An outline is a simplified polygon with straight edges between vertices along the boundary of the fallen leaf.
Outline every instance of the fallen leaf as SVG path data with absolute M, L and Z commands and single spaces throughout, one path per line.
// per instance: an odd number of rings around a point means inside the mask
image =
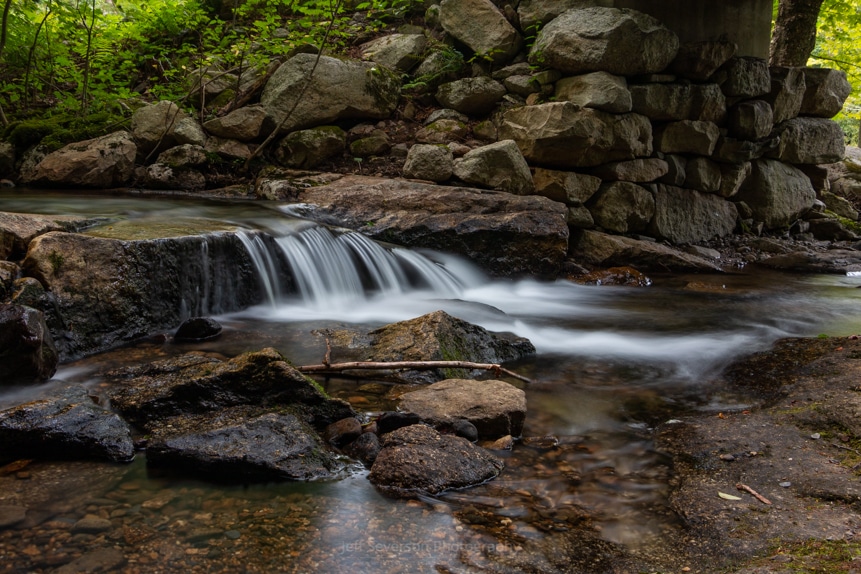
M 741 497 L 736 496 L 729 494 L 721 492 L 718 492 L 718 496 L 723 499 L 735 501 L 742 500 Z

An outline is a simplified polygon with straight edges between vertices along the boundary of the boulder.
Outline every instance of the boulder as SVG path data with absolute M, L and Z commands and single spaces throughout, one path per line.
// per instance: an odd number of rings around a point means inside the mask
M 536 194 L 568 205 L 580 206 L 591 198 L 601 185 L 602 181 L 599 177 L 567 171 L 552 170 L 541 168 L 534 168 L 533 179 Z
M 759 140 L 768 136 L 774 127 L 773 114 L 770 104 L 764 100 L 745 100 L 731 107 L 728 111 L 729 136 L 743 140 Z
M 359 231 L 372 238 L 413 247 L 423 247 L 456 253 L 466 256 L 495 276 L 515 276 L 527 273 L 542 276 L 555 273 L 565 256 L 568 234 L 565 218 L 567 210 L 563 204 L 535 196 L 516 196 L 506 192 L 483 191 L 470 188 L 437 186 L 416 182 L 357 176 L 346 176 L 326 185 L 303 188 L 296 186 L 284 191 L 283 201 L 306 204 L 305 217 L 322 222 L 338 225 Z
M 770 68 L 771 86 L 770 92 L 761 98 L 769 103 L 773 111 L 773 124 L 779 124 L 787 120 L 797 117 L 801 109 L 806 89 L 804 68 L 775 66 Z
M 174 167 L 161 163 L 155 163 L 146 167 L 137 183 L 148 189 L 181 190 L 195 191 L 204 189 L 206 185 L 205 176 L 198 170 L 188 167 Z
M 213 108 L 222 106 L 228 103 L 233 99 L 240 84 L 239 78 L 236 74 L 226 71 L 215 65 L 207 66 L 190 71 L 186 79 L 189 90 L 195 97 L 191 98 L 192 104 L 198 107 Z
M 169 424 L 155 430 L 147 445 L 147 462 L 152 466 L 190 472 L 210 480 L 268 481 L 273 480 L 310 480 L 333 477 L 343 466 L 324 446 L 318 435 L 296 414 L 288 411 L 266 412 L 256 407 L 241 406 L 190 416 L 185 415 L 171 419 Z
M 752 174 L 747 178 L 734 199 L 745 202 L 752 211 L 755 219 L 764 223 L 767 229 L 785 228 L 812 206 L 815 200 L 815 192 L 809 179 L 797 168 L 775 160 L 761 159 L 753 162 Z
M 603 184 L 587 205 L 596 225 L 610 231 L 623 234 L 644 231 L 655 214 L 655 202 L 652 193 L 640 186 L 629 182 L 613 182 Z
M 416 141 L 425 144 L 447 144 L 454 141 L 460 141 L 466 138 L 469 132 L 469 129 L 465 122 L 455 119 L 445 118 L 441 118 L 425 126 L 416 132 Z
M 180 143 L 201 143 L 187 141 L 181 142 L 176 139 L 175 132 L 177 128 L 183 121 L 188 119 L 187 114 L 172 102 L 164 100 L 153 104 L 146 105 L 136 110 L 131 119 L 131 133 L 137 148 L 137 152 L 142 159 L 148 156 L 154 151 L 158 152 L 171 147 Z M 183 127 L 188 129 L 188 123 L 183 123 Z
M 52 231 L 62 231 L 75 232 L 97 223 L 104 222 L 105 218 L 85 218 L 77 216 L 26 214 L 0 212 L 0 260 L 17 259 L 23 258 L 31 241 L 36 237 Z
M 211 318 L 207 317 L 194 317 L 183 321 L 175 333 L 173 338 L 175 342 L 192 342 L 216 339 L 221 333 L 222 327 L 218 322 Z
M 728 97 L 756 98 L 769 93 L 771 89 L 771 82 L 769 69 L 767 61 L 761 58 L 742 56 L 737 56 L 730 59 L 721 69 L 715 78 L 723 93 Z
M 226 139 L 215 136 L 210 136 L 206 141 L 204 148 L 207 153 L 214 154 L 227 161 L 233 161 L 238 160 L 243 161 L 248 159 L 254 151 L 255 145 L 231 139 Z
M 126 462 L 134 459 L 134 447 L 128 425 L 114 413 L 96 404 L 85 387 L 78 385 L 73 385 L 57 390 L 54 396 L 29 402 L 0 412 L 0 461 L 34 457 L 66 459 L 97 459 L 118 462 Z
M 440 434 L 430 427 L 423 425 L 413 425 L 388 433 L 382 441 L 382 447 L 374 462 L 368 477 L 371 483 L 387 495 L 404 498 L 420 495 L 437 495 L 447 490 L 463 488 L 484 483 L 498 476 L 504 466 L 502 462 L 487 451 L 460 437 Z
M 203 147 L 198 145 L 190 144 L 183 144 L 167 149 L 158 156 L 156 163 L 164 164 L 172 168 L 201 167 L 208 163 L 209 160 Z
M 529 54 L 530 63 L 555 69 L 570 74 L 599 71 L 620 75 L 648 74 L 662 71 L 675 58 L 679 44 L 678 36 L 654 18 L 635 10 L 601 7 L 568 10 L 549 22 L 538 34 Z
M 440 85 L 436 93 L 436 98 L 439 103 L 444 106 L 465 114 L 482 116 L 490 113 L 506 93 L 505 86 L 487 76 L 460 79 Z
M 449 379 L 430 385 L 423 389 L 406 393 L 400 397 L 399 407 L 402 411 L 414 413 L 420 416 L 422 421 L 436 427 L 448 425 L 457 420 L 465 420 L 474 425 L 478 432 L 478 438 L 484 440 L 493 440 L 508 435 L 516 437 L 521 435 L 526 412 L 526 403 L 525 392 L 506 382 L 498 380 L 483 380 Z
M 221 411 L 232 407 L 249 406 L 273 410 L 277 407 L 290 406 L 305 421 L 319 428 L 355 414 L 346 402 L 329 398 L 317 384 L 294 369 L 276 349 L 268 348 L 258 351 L 248 352 L 226 361 L 206 357 L 192 353 L 143 365 L 119 369 L 108 373 L 105 377 L 117 384 L 111 392 L 112 406 L 130 422 L 149 432 L 163 428 L 166 420 Z
M 588 208 L 582 205 L 574 205 L 568 207 L 567 224 L 571 227 L 590 229 L 595 226 L 594 219 L 588 209 Z
M 668 71 L 678 76 L 700 82 L 704 82 L 710 79 L 716 71 L 734 56 L 738 45 L 729 41 L 714 41 L 689 42 L 681 45 L 675 58 L 669 66 Z
M 649 182 L 654 181 L 662 177 L 668 173 L 669 167 L 666 161 L 658 158 L 646 158 L 606 164 L 593 169 L 590 173 L 606 181 Z
M 508 333 L 494 333 L 451 316 L 441 310 L 411 320 L 390 324 L 365 334 L 349 332 L 338 333 L 335 339 L 335 347 L 346 353 L 352 348 L 361 348 L 361 360 L 378 361 L 433 361 L 438 360 L 461 361 L 496 364 L 519 359 L 535 353 L 535 348 L 528 340 Z M 432 370 L 402 370 L 397 373 L 398 377 L 414 383 L 431 383 L 448 378 L 464 378 L 483 373 L 460 368 L 449 368 Z
M 556 82 L 554 94 L 556 101 L 569 101 L 580 107 L 592 108 L 614 113 L 626 113 L 631 111 L 632 107 L 631 95 L 624 77 L 613 75 L 602 71 L 586 74 L 563 78 Z
M 541 84 L 533 79 L 533 75 L 515 75 L 506 77 L 503 81 L 503 85 L 508 92 L 525 98 L 534 93 L 541 93 L 543 88 Z
M 372 466 L 381 449 L 380 441 L 377 435 L 370 432 L 366 432 L 361 435 L 354 441 L 347 445 L 345 452 L 350 456 L 361 461 L 364 465 L 368 467 Z
M 351 142 L 349 147 L 350 153 L 353 157 L 362 158 L 387 155 L 391 150 L 391 143 L 387 134 L 384 130 L 375 129 L 370 133 Z
M 685 169 L 686 174 L 685 183 L 685 187 L 702 192 L 716 192 L 720 189 L 722 173 L 719 165 L 705 157 L 696 157 L 688 160 Z
M 673 154 L 658 154 L 662 156 L 668 167 L 667 173 L 657 181 L 670 185 L 677 186 L 683 186 L 686 178 L 686 166 L 688 159 L 684 156 Z
M 804 95 L 799 115 L 827 118 L 831 118 L 839 113 L 852 89 L 844 71 L 825 68 L 803 68 L 805 88 Z
M 827 209 L 840 217 L 855 221 L 859 219 L 859 211 L 855 209 L 851 202 L 844 198 L 828 191 L 823 190 L 818 193 L 819 198 L 825 203 Z
M 654 144 L 657 151 L 667 154 L 677 154 L 682 153 L 709 156 L 713 153 L 720 135 L 720 130 L 716 124 L 710 121 L 681 120 L 667 124 L 657 131 Z
M 45 156 L 32 170 L 22 171 L 21 182 L 36 185 L 48 185 L 68 187 L 108 188 L 121 186 L 130 180 L 134 172 L 135 158 L 138 150 L 130 135 L 122 130 L 101 137 L 70 144 Z
M 752 164 L 748 162 L 737 164 L 720 164 L 721 174 L 720 187 L 716 193 L 722 197 L 727 198 L 734 197 L 752 171 Z
M 735 205 L 713 194 L 702 193 L 693 190 L 664 185 L 659 185 L 655 197 L 655 216 L 649 227 L 650 233 L 674 244 L 699 243 L 718 237 L 723 237 L 731 234 L 735 228 L 738 215 Z
M 343 119 L 383 119 L 389 117 L 396 107 L 400 94 L 399 80 L 395 74 L 369 63 L 342 60 L 326 56 L 321 56 L 306 90 L 301 91 L 318 57 L 311 54 L 297 54 L 280 66 L 267 83 L 261 96 L 261 102 L 267 113 L 268 118 L 284 132 L 331 123 Z M 296 98 L 301 98 L 297 106 Z
M 476 55 L 488 59 L 497 64 L 509 61 L 519 52 L 522 46 L 522 38 L 496 6 L 489 0 L 443 0 L 440 4 L 440 23 L 443 29 L 454 38 L 469 47 Z
M 336 126 L 320 126 L 309 129 L 296 131 L 289 134 L 282 139 L 275 150 L 275 157 L 279 162 L 288 167 L 304 169 L 313 169 L 328 159 L 343 154 L 346 148 L 346 133 L 340 128 Z
M 591 230 L 582 230 L 572 242 L 572 255 L 576 261 L 602 267 L 625 266 L 629 265 L 643 271 L 712 272 L 721 272 L 720 267 L 707 259 L 677 250 L 653 241 L 638 240 L 627 237 L 606 234 Z
M 200 222 L 173 221 L 170 231 L 178 236 L 141 239 L 154 233 L 152 225 L 130 221 L 88 231 L 89 235 L 51 232 L 33 239 L 22 266 L 27 274 L 39 280 L 56 299 L 56 306 L 65 326 L 61 333 L 53 333 L 62 360 L 106 349 L 120 343 L 147 335 L 158 329 L 173 327 L 189 315 L 208 315 L 237 310 L 261 301 L 262 295 L 251 257 L 241 241 L 234 233 L 194 227 Z
M 563 168 L 591 167 L 611 162 L 651 156 L 652 152 L 652 131 L 651 124 L 646 117 L 635 114 L 613 114 L 591 109 L 581 109 L 569 102 L 553 102 L 545 104 L 516 108 L 505 112 L 500 130 L 500 138 L 514 140 L 527 160 L 542 166 Z
M 175 125 L 173 131 L 173 138 L 178 145 L 188 144 L 198 146 L 204 146 L 207 139 L 206 133 L 196 119 L 189 117 L 185 117 L 178 120 Z
M 417 66 L 421 61 L 427 46 L 427 39 L 424 34 L 389 34 L 363 44 L 360 48 L 362 58 L 392 69 L 407 73 Z
M 573 9 L 591 8 L 597 6 L 612 6 L 612 0 L 521 0 L 517 5 L 517 13 L 520 23 L 520 28 L 528 36 L 534 36 L 537 31 L 546 24 L 564 12 Z
M 629 86 L 632 99 L 632 111 L 657 121 L 699 120 L 721 124 L 726 117 L 726 99 L 717 84 L 650 83 Z
M 212 135 L 222 138 L 246 142 L 252 141 L 263 135 L 264 125 L 267 120 L 267 111 L 262 105 L 252 105 L 239 108 L 222 117 L 216 117 L 204 123 L 203 128 Z
M 520 195 L 528 195 L 535 191 L 531 173 L 527 163 L 516 143 L 512 140 L 504 140 L 499 142 L 473 149 L 462 157 L 454 160 L 453 169 L 454 175 L 464 182 L 484 188 L 494 189 Z
M 447 181 L 453 174 L 453 155 L 450 149 L 442 145 L 415 144 L 409 150 L 403 170 L 404 176 L 408 178 L 441 182 Z
M 26 306 L 0 303 L 0 385 L 26 384 L 45 381 L 51 378 L 56 371 L 59 356 L 42 312 Z
M 799 117 L 787 121 L 775 127 L 775 133 L 780 139 L 776 148 L 768 153 L 768 157 L 795 164 L 826 164 L 839 161 L 843 158 L 845 149 L 843 132 L 839 124 L 829 119 L 806 117 Z

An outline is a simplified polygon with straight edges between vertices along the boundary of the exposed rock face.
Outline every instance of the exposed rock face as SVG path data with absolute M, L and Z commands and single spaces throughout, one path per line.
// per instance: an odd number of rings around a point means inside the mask
M 25 306 L 0 303 L 0 384 L 19 384 L 45 381 L 55 374 L 58 362 L 58 354 L 51 335 L 42 312 Z
M 655 242 L 638 240 L 626 237 L 610 235 L 590 230 L 582 230 L 573 241 L 572 254 L 576 260 L 598 266 L 607 267 L 631 265 L 640 270 L 647 271 L 651 270 L 660 271 L 672 270 L 677 271 L 712 272 L 721 272 L 720 267 L 706 259 L 677 250 Z
M 408 178 L 427 180 L 437 182 L 444 182 L 451 178 L 453 171 L 453 155 L 450 149 L 442 145 L 416 144 L 410 148 L 403 170 L 404 176 Z
M 340 128 L 336 126 L 320 126 L 314 128 L 293 132 L 284 137 L 279 144 L 275 152 L 276 158 L 286 166 L 296 168 L 311 169 L 317 166 L 329 158 L 342 154 L 346 148 L 346 133 Z
M 406 498 L 422 494 L 438 494 L 447 490 L 473 486 L 495 478 L 502 471 L 503 463 L 488 452 L 463 438 L 450 435 L 442 435 L 426 425 L 413 425 L 387 433 L 382 442 L 382 449 L 377 456 L 368 478 L 378 488 L 387 495 Z
M 497 380 L 478 380 L 448 379 L 431 385 L 426 388 L 404 394 L 400 400 L 400 410 L 418 414 L 424 422 L 437 426 L 451 423 L 456 420 L 467 420 L 477 428 L 479 439 L 492 440 L 508 435 L 519 437 L 522 431 L 526 410 L 525 392 L 506 382 Z
M 84 387 L 73 385 L 59 391 L 55 397 L 34 401 L 0 412 L 0 461 L 33 456 L 68 459 L 73 458 L 93 458 L 118 462 L 130 461 L 134 456 L 134 447 L 128 425 L 115 414 L 95 404 Z
M 246 405 L 263 408 L 290 406 L 303 416 L 305 421 L 320 427 L 355 414 L 346 402 L 328 398 L 318 385 L 297 371 L 273 348 L 240 355 L 228 361 L 221 361 L 193 354 L 189 354 L 137 367 L 130 367 L 109 373 L 108 377 L 119 383 L 111 395 L 112 405 L 129 421 L 147 431 L 159 430 L 167 418 L 221 411 L 228 408 Z
M 586 72 L 602 71 L 620 75 L 650 74 L 664 70 L 675 57 L 679 46 L 678 37 L 657 20 L 647 15 L 633 10 L 601 7 L 568 10 L 546 25 L 539 33 L 529 55 L 530 63 L 546 66 L 571 74 Z
M 569 101 L 579 106 L 597 109 L 613 113 L 625 113 L 630 112 L 632 108 L 631 95 L 624 77 L 612 75 L 606 72 L 595 72 L 561 79 L 555 83 L 555 97 L 557 101 Z
M 105 136 L 71 144 L 49 154 L 37 164 L 32 171 L 22 173 L 22 182 L 38 185 L 53 185 L 103 188 L 118 187 L 129 181 L 133 175 L 137 147 L 127 132 L 120 131 Z
M 365 335 L 346 334 L 348 347 L 361 349 L 362 360 L 390 361 L 454 360 L 496 364 L 519 359 L 534 353 L 536 349 L 528 340 L 508 333 L 493 333 L 449 315 L 441 310 L 414 319 L 384 326 Z M 399 371 L 398 376 L 412 382 L 430 383 L 449 378 L 463 378 L 481 373 L 452 368 L 448 369 L 413 371 Z
M 326 450 L 316 433 L 298 415 L 288 412 L 264 412 L 254 407 L 235 407 L 209 413 L 170 419 L 170 426 L 157 429 L 147 445 L 147 461 L 151 465 L 186 471 L 211 480 L 309 480 L 332 477 L 341 467 L 332 453 Z
M 539 165 L 559 168 L 590 167 L 610 162 L 650 156 L 652 152 L 652 127 L 647 118 L 636 114 L 615 115 L 591 109 L 581 109 L 569 102 L 555 102 L 512 109 L 505 113 L 500 132 L 500 138 L 514 140 L 526 159 Z
M 294 111 L 282 126 L 284 132 L 330 123 L 342 119 L 359 118 L 382 119 L 388 117 L 395 108 L 399 97 L 399 86 L 397 78 L 385 69 L 369 63 L 349 62 L 326 56 L 322 56 L 306 90 Z M 318 57 L 314 54 L 297 54 L 279 67 L 265 87 L 261 97 L 261 103 L 267 111 L 268 118 L 275 124 L 281 123 L 292 108 Z
M 184 318 L 183 313 L 199 315 L 215 314 L 238 309 L 260 301 L 262 297 L 250 257 L 238 238 L 232 233 L 204 233 L 190 227 L 188 236 L 137 240 L 127 240 L 57 232 L 41 235 L 32 241 L 23 265 L 28 274 L 38 279 L 54 296 L 65 327 L 62 333 L 55 333 L 58 349 L 63 360 L 111 347 L 121 342 L 146 335 L 157 329 L 175 326 Z M 101 232 L 122 234 L 125 227 L 116 223 L 112 229 Z M 127 236 L 145 231 L 131 228 Z M 200 257 L 205 244 L 207 257 Z
M 285 201 L 309 204 L 305 213 L 307 217 L 326 223 L 333 223 L 359 231 L 375 239 L 413 247 L 424 247 L 465 255 L 492 274 L 498 276 L 514 276 L 528 273 L 541 276 L 555 273 L 564 259 L 567 248 L 568 229 L 565 220 L 567 211 L 564 205 L 538 196 L 516 196 L 503 192 L 482 191 L 469 188 L 444 187 L 414 182 L 355 176 L 347 176 L 323 186 L 285 189 Z
M 780 138 L 777 148 L 769 153 L 769 157 L 775 158 L 787 163 L 796 164 L 826 164 L 840 161 L 843 157 L 845 148 L 843 131 L 837 123 L 828 119 L 818 118 L 799 117 L 785 122 L 776 127 L 775 132 Z
M 520 195 L 527 195 L 535 191 L 531 173 L 527 163 L 516 143 L 511 140 L 504 140 L 499 142 L 471 150 L 461 158 L 454 161 L 453 168 L 454 175 L 465 182 L 485 188 L 494 189 Z
M 764 159 L 753 162 L 752 172 L 734 198 L 744 202 L 752 209 L 755 220 L 763 222 L 768 229 L 786 227 L 803 212 L 811 207 L 815 199 L 815 192 L 809 179 L 804 173 L 792 166 L 773 160 Z
M 440 4 L 440 24 L 446 32 L 467 46 L 478 55 L 489 58 L 496 63 L 505 63 L 515 56 L 522 46 L 522 39 L 514 28 L 490 0 L 443 0 Z
M 737 213 L 735 205 L 715 195 L 671 186 L 659 185 L 655 197 L 655 217 L 650 226 L 650 232 L 660 238 L 666 239 L 676 244 L 696 243 L 731 234 L 736 227 Z
M 137 147 L 137 151 L 143 158 L 149 154 L 158 147 L 157 152 L 182 143 L 201 143 L 188 141 L 177 141 L 175 135 L 176 130 L 184 120 L 191 119 L 175 104 L 168 101 L 161 101 L 154 104 L 147 105 L 135 111 L 131 120 L 131 132 Z M 188 123 L 183 125 L 188 130 Z
M 212 119 L 203 124 L 204 129 L 211 134 L 218 137 L 246 142 L 256 140 L 263 131 L 267 116 L 266 110 L 261 105 L 253 105 L 236 109 L 225 116 Z
M 846 99 L 851 92 L 851 86 L 847 80 L 845 71 L 825 68 L 804 68 L 805 90 L 800 111 L 800 115 L 830 118 L 837 114 L 841 110 Z
M 465 114 L 484 115 L 492 111 L 496 105 L 506 93 L 506 87 L 486 75 L 473 78 L 465 78 L 440 85 L 436 93 L 436 98 L 441 105 L 458 111 Z
M 604 183 L 588 204 L 589 210 L 593 217 L 596 224 L 607 230 L 619 233 L 627 233 L 644 231 L 655 214 L 655 201 L 653 196 L 649 191 L 638 185 L 628 182 Z
M 422 34 L 390 34 L 366 43 L 361 46 L 362 58 L 393 69 L 408 72 L 414 68 L 420 63 L 427 45 L 427 38 Z

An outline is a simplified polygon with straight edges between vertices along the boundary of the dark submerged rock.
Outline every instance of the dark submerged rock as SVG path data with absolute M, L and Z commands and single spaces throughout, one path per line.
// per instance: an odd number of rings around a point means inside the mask
M 488 452 L 463 438 L 451 435 L 442 435 L 426 425 L 412 425 L 390 433 L 383 439 L 383 447 L 377 456 L 370 473 L 368 480 L 384 493 L 396 497 L 407 498 L 422 494 L 438 494 L 446 490 L 473 486 L 495 478 L 503 468 L 503 463 Z
M 404 427 L 421 423 L 421 417 L 414 413 L 391 411 L 382 414 L 376 421 L 377 431 L 380 436 Z
M 32 308 L 20 305 L 0 304 L 0 385 L 38 382 L 49 379 L 56 371 L 58 360 L 58 354 L 51 335 L 42 312 Z
M 365 432 L 346 447 L 345 452 L 350 456 L 357 459 L 367 466 L 370 467 L 374 462 L 381 449 L 379 438 L 375 433 Z
M 222 326 L 216 320 L 206 317 L 195 317 L 187 320 L 182 323 L 174 335 L 174 341 L 179 342 L 186 342 L 210 340 L 219 336 L 222 330 Z
M 64 459 L 92 458 L 123 462 L 130 461 L 134 456 L 134 448 L 129 427 L 118 415 L 94 403 L 87 390 L 83 386 L 73 385 L 60 390 L 56 396 L 31 402 L 0 412 L 0 461 L 35 456 Z

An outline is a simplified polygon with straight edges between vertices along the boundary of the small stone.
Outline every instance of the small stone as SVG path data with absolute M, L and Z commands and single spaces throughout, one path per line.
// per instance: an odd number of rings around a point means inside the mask
M 237 540 L 241 537 L 241 533 L 239 531 L 235 530 L 229 530 L 224 533 L 225 537 L 231 540 Z
M 72 533 L 80 533 L 95 534 L 111 530 L 113 526 L 110 520 L 91 515 L 88 515 L 76 522 L 72 529 Z
M 818 440 L 821 438 L 821 434 L 819 433 L 814 433 L 810 435 L 810 438 L 814 440 Z
M 790 487 L 792 483 L 788 481 L 784 481 L 779 483 L 779 486 L 784 488 L 788 488 Z
M 730 454 L 723 454 L 719 456 L 720 459 L 726 461 L 735 461 L 736 459 L 734 455 Z
M 4 505 L 0 507 L 0 529 L 9 527 L 23 521 L 26 516 L 27 508 L 20 506 Z

